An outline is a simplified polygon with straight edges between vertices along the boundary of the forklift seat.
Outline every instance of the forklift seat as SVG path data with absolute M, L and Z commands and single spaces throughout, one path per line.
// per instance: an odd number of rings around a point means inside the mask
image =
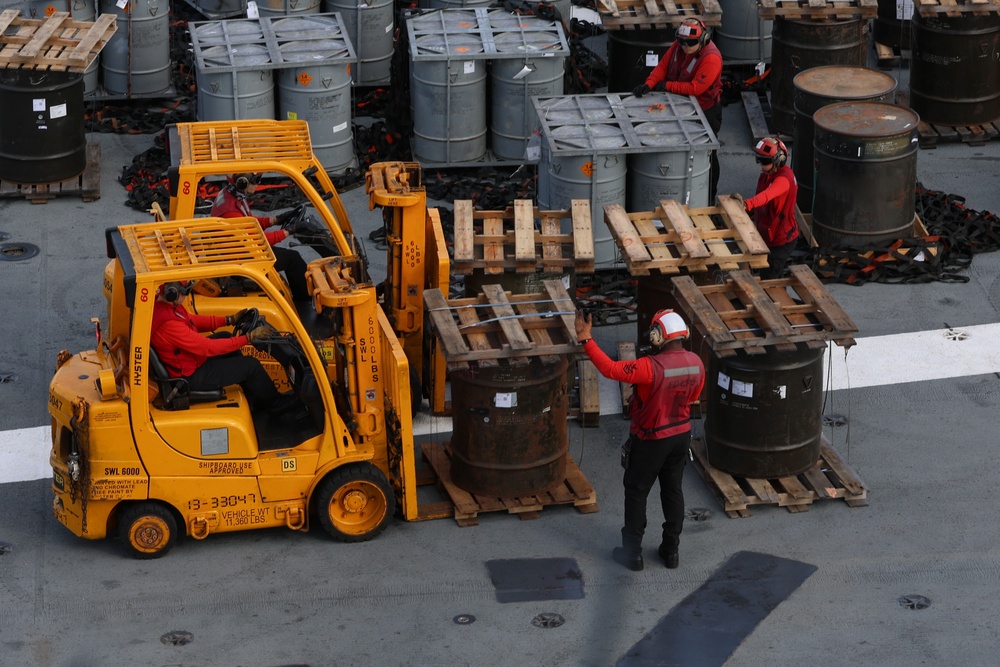
M 153 378 L 158 384 L 160 396 L 165 410 L 185 410 L 189 408 L 191 403 L 221 401 L 226 399 L 226 393 L 224 388 L 208 390 L 190 390 L 186 378 L 172 378 L 152 346 L 149 347 L 150 369 Z

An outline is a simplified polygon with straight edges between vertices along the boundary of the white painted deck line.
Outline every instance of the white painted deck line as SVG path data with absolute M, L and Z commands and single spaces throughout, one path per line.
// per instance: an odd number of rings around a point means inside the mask
M 824 372 L 829 370 L 831 378 L 824 378 L 824 389 L 839 390 L 1000 373 L 1000 323 L 863 338 L 845 354 L 843 348 L 831 346 L 832 359 L 824 359 Z M 51 472 L 48 462 L 50 447 L 49 425 L 34 428 L 0 431 L 0 484 L 48 478 Z M 414 421 L 414 434 L 418 436 L 451 433 L 451 419 L 420 414 Z M 621 413 L 619 384 L 600 377 L 601 414 L 612 415 Z

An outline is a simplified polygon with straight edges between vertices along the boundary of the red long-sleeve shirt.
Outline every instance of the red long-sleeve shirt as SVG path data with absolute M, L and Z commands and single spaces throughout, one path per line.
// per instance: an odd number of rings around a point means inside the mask
M 253 215 L 246 197 L 238 194 L 233 186 L 229 185 L 221 189 L 214 201 L 210 213 L 211 217 L 233 218 L 238 217 L 254 217 L 264 230 L 276 224 L 276 219 L 272 217 Z M 285 230 L 265 231 L 265 236 L 269 244 L 273 246 L 287 238 L 290 234 Z
M 226 325 L 226 317 L 192 314 L 187 312 L 184 306 L 158 300 L 154 304 L 151 340 L 151 344 L 171 377 L 187 377 L 196 371 L 209 357 L 222 355 L 238 350 L 248 343 L 248 338 L 244 335 L 222 338 L 209 338 L 201 335 L 200 332 L 212 331 Z

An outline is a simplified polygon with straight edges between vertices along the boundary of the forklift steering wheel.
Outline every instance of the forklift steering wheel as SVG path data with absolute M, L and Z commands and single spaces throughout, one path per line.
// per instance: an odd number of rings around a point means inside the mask
M 233 325 L 233 331 L 234 335 L 245 335 L 258 326 L 261 319 L 257 308 L 249 308 L 243 313 Z

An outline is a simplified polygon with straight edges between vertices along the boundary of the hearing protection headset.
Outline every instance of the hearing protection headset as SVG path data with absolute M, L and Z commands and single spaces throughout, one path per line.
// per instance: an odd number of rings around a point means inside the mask
M 186 296 L 192 292 L 193 288 L 193 282 L 188 281 L 166 283 L 163 287 L 163 293 L 164 299 L 170 302 L 174 302 L 182 294 Z

